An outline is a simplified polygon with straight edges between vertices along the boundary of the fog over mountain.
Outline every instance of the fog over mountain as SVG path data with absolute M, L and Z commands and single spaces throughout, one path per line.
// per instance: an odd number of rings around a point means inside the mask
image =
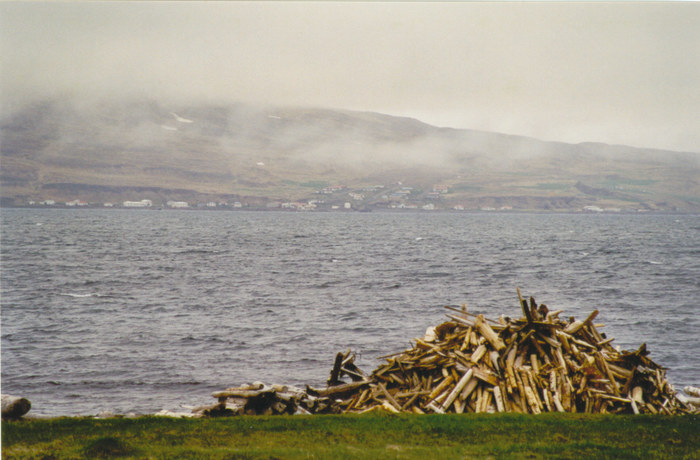
M 156 207 L 173 200 L 207 206 L 290 207 L 296 209 L 409 209 L 698 210 L 700 78 L 700 2 L 60 2 L 0 2 L 0 136 L 2 204 L 17 205 L 50 201 L 97 204 L 150 199 Z
M 354 208 L 421 207 L 473 209 L 483 208 L 572 210 L 590 206 L 628 210 L 700 210 L 700 154 L 689 152 L 676 152 L 592 143 L 568 144 L 491 132 L 435 127 L 415 119 L 377 113 L 325 108 L 201 102 L 185 104 L 147 98 L 99 99 L 49 98 L 32 103 L 1 119 L 2 192 L 3 204 L 24 204 L 28 202 L 84 200 L 91 203 L 151 199 L 158 205 L 172 199 L 197 203 L 238 201 L 249 206 L 264 206 L 278 202 L 319 202 L 319 208 L 351 202 Z
M 700 151 L 700 132 L 697 128 L 700 96 L 700 2 L 160 2 L 61 2 L 0 2 L 0 114 L 6 115 L 49 98 L 97 96 L 112 101 L 135 98 L 164 101 L 190 107 L 244 102 L 254 105 L 339 108 L 412 117 L 436 126 L 517 134 L 545 140 L 575 143 L 591 141 L 679 151 Z

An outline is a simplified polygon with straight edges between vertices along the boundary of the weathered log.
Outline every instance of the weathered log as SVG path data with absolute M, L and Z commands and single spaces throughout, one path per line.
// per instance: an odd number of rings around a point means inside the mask
M 491 327 L 487 324 L 485 319 L 483 315 L 478 315 L 475 324 L 475 328 L 479 330 L 482 335 L 493 347 L 496 351 L 500 351 L 506 347 L 504 343 Z
M 700 397 L 700 388 L 691 386 L 685 386 L 684 388 L 684 392 L 689 395 L 692 396 L 696 397 Z
M 28 413 L 31 408 L 31 404 L 29 400 L 25 398 L 16 396 L 3 394 L 1 397 L 1 414 L 3 419 L 14 419 L 19 418 Z
M 522 310 L 527 321 L 527 323 L 531 323 L 533 320 L 530 310 L 527 304 L 526 300 L 524 300 L 521 294 L 520 289 L 518 286 L 516 289 L 520 304 L 522 308 Z
M 312 389 L 308 386 L 306 391 L 317 396 L 322 397 L 340 396 L 364 387 L 371 383 L 368 381 L 361 381 L 359 382 L 354 382 L 335 386 L 322 390 Z
M 342 383 L 339 378 L 342 364 L 344 356 L 343 353 L 338 352 L 335 359 L 334 365 L 331 371 L 330 376 L 327 382 L 327 386 L 333 386 L 338 385 Z
M 274 393 L 274 389 L 270 388 L 255 390 L 245 390 L 231 389 L 219 392 L 212 393 L 212 396 L 220 400 L 228 398 L 254 398 L 266 393 Z
M 444 410 L 448 409 L 472 377 L 474 370 L 473 368 L 467 371 L 459 380 L 447 398 L 442 405 Z

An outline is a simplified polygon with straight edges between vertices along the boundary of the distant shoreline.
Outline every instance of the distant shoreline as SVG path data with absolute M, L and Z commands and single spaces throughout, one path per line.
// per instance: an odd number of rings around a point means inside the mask
M 553 210 L 537 209 L 488 210 L 480 209 L 466 209 L 462 210 L 448 209 L 435 209 L 429 210 L 417 208 L 408 209 L 376 207 L 365 209 L 328 209 L 302 210 L 278 208 L 254 207 L 237 208 L 223 207 L 212 208 L 202 207 L 172 208 L 167 207 L 133 208 L 119 206 L 107 207 L 94 205 L 78 206 L 70 206 L 58 205 L 0 205 L 0 209 L 62 210 L 89 210 L 122 211 L 157 212 L 164 211 L 187 212 L 274 212 L 290 214 L 326 214 L 330 213 L 345 214 L 385 213 L 426 214 L 478 214 L 482 215 L 495 214 L 499 215 L 516 214 L 547 214 L 604 215 L 700 215 L 700 212 L 694 211 L 668 210 L 612 210 L 592 211 L 576 209 L 557 209 Z

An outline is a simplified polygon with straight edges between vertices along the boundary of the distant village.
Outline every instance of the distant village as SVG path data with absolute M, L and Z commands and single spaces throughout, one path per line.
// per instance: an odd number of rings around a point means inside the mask
M 157 209 L 204 210 L 277 210 L 306 212 L 313 211 L 351 211 L 368 212 L 373 210 L 466 211 L 503 212 L 534 210 L 509 204 L 495 206 L 479 204 L 473 201 L 460 203 L 458 198 L 452 197 L 446 199 L 451 190 L 449 185 L 435 184 L 427 190 L 405 185 L 399 182 L 390 186 L 380 185 L 352 188 L 342 185 L 325 186 L 314 191 L 307 199 L 290 201 L 259 198 L 250 201 L 228 201 L 216 199 L 193 201 L 158 200 L 138 197 L 136 199 L 118 202 L 89 202 L 83 199 L 75 199 L 63 202 L 50 199 L 39 201 L 30 200 L 21 206 L 34 207 L 91 208 Z M 567 210 L 594 213 L 632 211 L 641 212 L 649 209 L 624 209 L 591 205 L 586 205 Z

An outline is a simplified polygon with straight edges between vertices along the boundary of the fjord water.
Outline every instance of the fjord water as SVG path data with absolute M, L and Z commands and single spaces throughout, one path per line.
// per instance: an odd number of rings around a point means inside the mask
M 623 349 L 635 349 L 646 341 L 653 360 L 667 368 L 670 381 L 677 387 L 700 383 L 698 299 L 700 292 L 700 215 L 639 215 L 478 213 L 311 213 L 34 209 L 2 209 L 2 392 L 29 397 L 36 415 L 89 415 L 102 411 L 146 413 L 214 402 L 210 392 L 256 380 L 272 383 L 324 385 L 336 352 L 351 348 L 358 353 L 358 365 L 369 372 L 377 365 L 377 357 L 404 349 L 429 326 L 445 321 L 443 306 L 467 303 L 470 310 L 491 317 L 520 316 L 515 287 L 552 309 L 564 309 L 563 317 L 583 318 L 596 308 L 605 331 Z

